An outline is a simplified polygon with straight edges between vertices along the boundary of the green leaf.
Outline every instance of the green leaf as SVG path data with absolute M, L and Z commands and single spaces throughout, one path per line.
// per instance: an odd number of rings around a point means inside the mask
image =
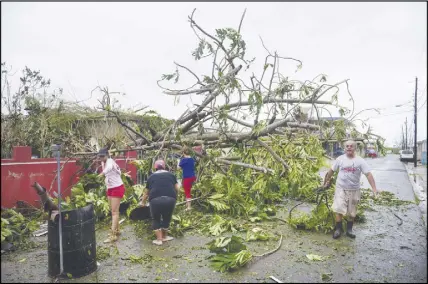
M 309 260 L 316 261 L 324 261 L 324 258 L 318 255 L 312 254 L 307 254 L 306 256 Z
M 263 229 L 256 227 L 249 231 L 247 231 L 247 236 L 246 241 L 259 241 L 257 240 L 265 241 L 269 239 L 270 238 L 268 233 L 263 230 Z
M 209 199 L 219 199 L 224 197 L 226 195 L 219 193 L 217 194 L 215 194 L 209 197 Z
M 201 40 L 200 41 L 198 46 L 192 53 L 192 54 L 195 58 L 195 60 L 200 60 L 204 53 L 205 45 L 206 47 L 206 43 L 203 39 Z
M 248 219 L 250 220 L 250 221 L 254 223 L 255 222 L 259 222 L 263 220 L 259 217 L 252 217 Z
M 330 281 L 332 278 L 332 273 L 322 273 L 321 276 L 321 280 L 324 281 Z
M 162 80 L 170 80 L 176 77 L 176 74 L 174 73 L 172 74 L 162 74 L 161 79 Z
M 221 201 L 215 200 L 208 200 L 208 203 L 213 206 L 216 211 L 224 211 L 229 209 L 230 207 L 228 205 Z

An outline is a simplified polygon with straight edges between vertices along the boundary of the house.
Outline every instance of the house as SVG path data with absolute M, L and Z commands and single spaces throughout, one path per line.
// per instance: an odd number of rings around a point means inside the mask
M 324 149 L 328 155 L 333 157 L 335 152 L 339 149 L 343 149 L 343 143 L 350 139 L 351 139 L 357 142 L 357 154 L 364 157 L 367 148 L 364 142 L 364 138 L 362 137 L 361 133 L 357 133 L 356 137 L 351 135 L 351 131 L 350 129 L 353 125 L 353 123 L 342 117 L 320 117 L 319 120 L 323 121 L 328 122 L 343 120 L 346 128 L 346 132 L 345 137 L 342 141 L 338 141 L 338 140 L 334 138 L 334 130 L 331 130 L 331 134 L 332 138 L 328 140 L 323 141 L 322 145 Z M 312 117 L 308 122 L 313 124 L 317 124 L 318 119 Z
M 419 162 L 420 160 L 422 164 L 425 165 L 427 164 L 427 141 L 426 139 L 418 142 L 417 143 L 417 159 Z
M 28 114 L 21 116 L 18 125 L 15 129 L 24 129 L 29 131 L 10 131 L 16 121 L 13 120 L 14 116 L 6 115 L 2 114 L 1 133 L 1 138 L 2 142 L 1 153 L 1 158 L 10 158 L 12 154 L 12 147 L 20 145 L 31 146 L 33 157 L 43 158 L 52 157 L 49 148 L 52 142 L 60 141 L 63 146 L 63 150 L 68 153 L 72 153 L 88 151 L 97 151 L 101 147 L 115 143 L 114 147 L 126 147 L 123 145 L 129 145 L 139 138 L 136 134 L 126 129 L 123 125 L 129 126 L 135 129 L 139 129 L 144 135 L 149 136 L 166 127 L 172 123 L 172 121 L 161 117 L 153 112 L 147 112 L 141 115 L 128 111 L 116 112 L 120 117 L 120 122 L 116 119 L 115 115 L 87 107 L 81 107 L 74 109 L 73 106 L 66 105 L 60 111 L 53 108 L 47 109 L 43 117 L 44 124 L 50 126 L 44 128 L 51 130 L 44 132 L 43 139 L 35 135 L 36 129 L 34 121 L 40 121 L 38 113 L 33 114 L 28 110 Z

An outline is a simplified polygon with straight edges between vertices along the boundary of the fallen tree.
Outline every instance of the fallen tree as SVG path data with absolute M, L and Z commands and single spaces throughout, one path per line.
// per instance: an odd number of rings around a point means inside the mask
M 174 73 L 164 74 L 158 84 L 169 97 L 196 96 L 200 101 L 165 128 L 155 132 L 148 132 L 123 123 L 118 110 L 110 103 L 114 94 L 105 87 L 97 87 L 101 93 L 100 108 L 115 118 L 124 128 L 135 136 L 135 144 L 127 149 L 110 148 L 111 153 L 138 150 L 144 154 L 144 159 L 134 162 L 142 172 L 149 173 L 155 159 L 163 158 L 170 169 L 174 170 L 177 163 L 174 158 L 169 158 L 171 153 L 179 151 L 185 146 L 202 145 L 206 150 L 206 156 L 196 151 L 192 154 L 198 158 L 197 170 L 198 181 L 193 190 L 194 197 L 205 197 L 198 200 L 195 209 L 206 214 L 193 216 L 209 219 L 199 223 L 209 224 L 205 231 L 216 236 L 231 231 L 238 222 L 236 218 L 245 224 L 249 240 L 265 240 L 269 238 L 259 230 L 253 230 L 251 223 L 270 219 L 277 209 L 276 204 L 287 199 L 303 199 L 313 203 L 316 198 L 314 189 L 319 187 L 321 179 L 318 173 L 324 162 L 324 151 L 319 139 L 327 139 L 324 126 L 319 119 L 314 123 L 309 123 L 309 110 L 318 117 L 321 109 L 328 105 L 336 106 L 343 116 L 351 111 L 337 105 L 337 95 L 342 85 L 348 86 L 348 80 L 327 84 L 327 78 L 323 73 L 312 80 L 293 80 L 283 74 L 280 68 L 281 62 L 291 62 L 301 69 L 302 61 L 293 58 L 281 56 L 278 52 L 271 52 L 265 47 L 267 53 L 260 75 L 247 73 L 256 59 L 247 59 L 247 47 L 241 33 L 244 13 L 237 29 L 230 28 L 218 29 L 212 34 L 206 31 L 195 19 L 195 9 L 188 18 L 190 25 L 198 40 L 198 46 L 193 53 L 195 60 L 210 60 L 211 66 L 207 74 L 198 75 L 189 68 L 176 62 Z M 242 250 L 226 250 L 228 264 L 217 263 L 222 257 L 215 257 L 216 267 L 223 271 L 235 268 L 245 264 L 251 259 L 251 254 Z M 195 82 L 191 87 L 179 88 L 164 87 L 165 82 L 179 82 L 183 72 L 194 78 Z M 181 228 L 180 234 L 191 223 L 186 216 L 174 217 L 175 228 Z M 345 125 L 338 124 L 337 138 L 344 139 Z M 223 239 L 215 241 L 216 247 L 222 247 Z M 333 225 L 326 222 L 324 227 L 329 228 Z M 216 251 L 212 241 L 210 249 Z
M 294 143 L 297 137 L 315 136 L 324 139 L 320 120 L 315 124 L 308 123 L 308 115 L 302 106 L 308 106 L 318 117 L 320 108 L 326 105 L 336 105 L 344 116 L 350 111 L 337 105 L 337 96 L 340 86 L 347 84 L 348 80 L 328 84 L 326 75 L 322 74 L 311 80 L 299 81 L 290 79 L 281 72 L 280 62 L 287 61 L 297 64 L 297 70 L 302 67 L 302 61 L 289 57 L 283 57 L 277 52 L 271 52 L 265 47 L 267 53 L 260 75 L 246 75 L 256 58 L 248 60 L 246 43 L 242 37 L 241 30 L 245 13 L 242 17 L 238 29 L 228 28 L 216 29 L 214 34 L 209 33 L 195 21 L 195 9 L 188 18 L 190 25 L 198 40 L 198 46 L 192 53 L 195 60 L 211 60 L 210 72 L 199 76 L 189 68 L 179 63 L 174 63 L 177 69 L 171 74 L 164 74 L 158 84 L 166 95 L 178 97 L 183 96 L 198 96 L 202 102 L 185 112 L 169 126 L 150 135 L 121 122 L 120 116 L 111 103 L 114 92 L 109 92 L 108 88 L 97 87 L 102 94 L 100 108 L 116 118 L 121 125 L 136 136 L 136 143 L 131 149 L 143 150 L 148 157 L 151 151 L 158 155 L 162 152 L 177 150 L 177 146 L 194 145 L 203 145 L 207 148 L 231 148 L 232 152 L 241 146 L 249 147 L 256 143 L 268 151 L 273 159 L 281 163 L 287 169 L 286 159 L 280 160 L 268 142 L 278 138 L 285 142 Z M 183 71 L 194 78 L 195 82 L 191 87 L 176 89 L 164 87 L 161 83 L 171 81 L 179 83 Z M 252 169 L 266 172 L 267 168 L 253 163 Z M 247 167 L 252 164 L 241 161 L 233 164 Z M 209 160 L 214 163 L 222 163 L 222 160 Z M 122 149 L 110 149 L 115 153 Z M 328 95 L 328 100 L 321 100 Z M 231 165 L 230 161 L 224 163 Z

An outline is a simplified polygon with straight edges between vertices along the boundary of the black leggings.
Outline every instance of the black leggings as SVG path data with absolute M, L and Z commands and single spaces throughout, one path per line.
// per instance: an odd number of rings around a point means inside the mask
M 175 208 L 176 200 L 175 198 L 166 196 L 160 196 L 162 197 L 157 197 L 151 200 L 150 201 L 150 207 L 151 213 L 153 220 L 153 230 L 164 229 L 168 229 L 170 224 L 174 208 Z

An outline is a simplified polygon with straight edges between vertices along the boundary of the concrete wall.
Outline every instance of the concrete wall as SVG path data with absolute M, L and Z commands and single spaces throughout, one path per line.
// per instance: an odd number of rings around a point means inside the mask
M 31 185 L 37 182 L 48 190 L 51 196 L 54 196 L 53 192 L 57 192 L 57 183 L 56 179 L 57 163 L 56 158 L 36 159 L 32 158 L 31 147 L 24 146 L 14 147 L 12 159 L 1 159 L 1 207 L 10 208 L 15 206 L 17 201 L 21 200 L 38 207 L 40 206 L 40 199 Z M 72 185 L 76 183 L 79 175 L 83 174 L 82 167 L 77 164 L 78 160 L 75 158 L 70 159 L 61 159 L 61 167 L 63 167 L 61 174 L 61 190 L 63 198 L 70 195 Z M 127 157 L 116 157 L 114 158 L 123 171 L 129 171 L 132 178 L 135 183 L 137 171 L 136 167 L 129 162 L 136 159 L 136 151 L 127 153 Z

